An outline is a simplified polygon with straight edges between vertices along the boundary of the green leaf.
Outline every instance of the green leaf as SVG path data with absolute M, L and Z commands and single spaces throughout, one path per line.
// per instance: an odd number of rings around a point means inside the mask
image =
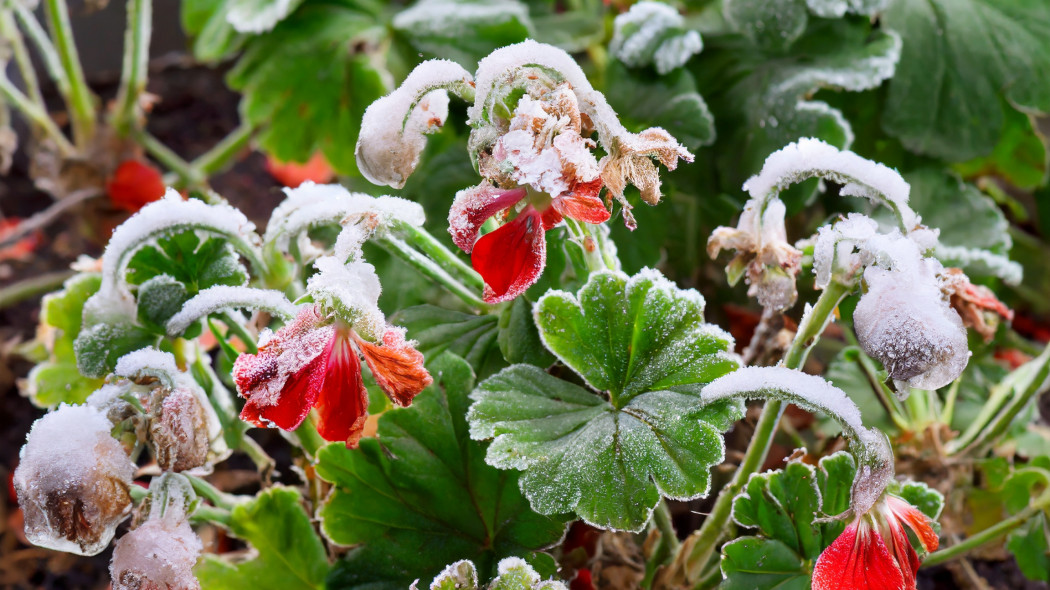
M 759 588 L 775 588 L 779 590 L 809 590 L 811 571 L 810 566 L 801 560 L 793 550 L 779 541 L 754 537 L 742 537 L 723 545 L 721 565 L 724 581 L 719 588 L 723 590 L 753 590 Z
M 637 68 L 652 65 L 659 74 L 664 75 L 684 65 L 691 57 L 702 50 L 702 42 L 699 32 L 688 29 L 684 19 L 675 8 L 661 3 L 648 2 L 637 4 L 630 10 L 617 16 L 614 21 L 614 34 L 609 47 L 609 52 L 626 65 Z
M 229 528 L 231 533 L 249 543 L 258 555 L 247 561 L 230 562 L 212 554 L 206 554 L 195 570 L 202 587 L 211 590 L 322 590 L 329 567 L 324 546 L 302 505 L 299 493 L 293 489 L 277 486 L 263 491 L 251 501 L 235 506 L 231 513 Z
M 47 358 L 32 369 L 27 378 L 26 393 L 35 406 L 52 408 L 62 403 L 82 404 L 90 394 L 102 385 L 102 379 L 82 376 L 77 366 L 74 343 L 81 329 L 84 302 L 98 290 L 101 282 L 99 274 L 77 274 L 65 282 L 62 290 L 45 296 L 41 303 L 40 326 L 38 332 L 42 337 L 40 341 L 47 353 Z
M 703 321 L 704 299 L 696 290 L 682 290 L 655 271 L 646 269 L 632 277 L 616 272 L 594 273 L 576 295 L 561 291 L 551 291 L 539 300 L 535 308 L 536 322 L 545 345 L 562 361 L 585 379 L 593 389 L 609 392 L 613 406 L 620 408 L 641 392 L 663 390 L 698 392 L 702 385 L 737 368 L 737 363 L 730 353 L 733 338 L 719 328 Z
M 101 378 L 113 371 L 119 358 L 128 353 L 157 344 L 160 338 L 145 328 L 125 321 L 121 323 L 101 323 L 83 329 L 77 337 L 74 343 L 77 368 L 82 375 L 93 378 Z
M 1048 158 L 1047 147 L 1042 136 L 1038 132 L 1031 116 L 1004 105 L 1005 127 L 999 141 L 988 156 L 975 158 L 955 165 L 954 169 L 965 178 L 993 175 L 1004 179 L 1014 186 L 1024 190 L 1031 190 L 1046 183 L 1048 169 Z
M 528 365 L 514 365 L 483 382 L 471 396 L 475 400 L 468 415 L 473 439 L 495 438 L 487 452 L 487 462 L 499 468 L 524 470 L 519 484 L 535 510 L 549 515 L 570 512 L 598 527 L 637 531 L 644 527 L 661 495 L 677 499 L 702 497 L 709 489 L 709 469 L 723 459 L 722 433 L 741 415 L 741 405 L 720 403 L 703 406 L 696 394 L 659 391 L 637 394 L 619 410 L 603 397 Z
M 385 24 L 378 16 L 350 1 L 329 2 L 308 1 L 269 33 L 252 40 L 228 78 L 230 86 L 243 93 L 242 114 L 248 121 L 262 129 L 257 140 L 263 148 L 279 160 L 305 162 L 317 151 L 322 151 L 328 161 L 338 172 L 351 173 L 356 170 L 353 154 L 363 112 L 369 104 L 389 91 L 387 73 L 376 68 L 380 44 L 387 35 Z
M 808 21 L 807 6 L 803 0 L 726 0 L 724 7 L 725 17 L 735 29 L 751 40 L 753 44 L 766 50 L 777 52 L 786 50 L 805 32 Z
M 751 475 L 743 491 L 733 500 L 733 518 L 742 526 L 757 528 L 762 535 L 782 542 L 794 552 L 808 559 L 815 559 L 824 548 L 818 524 L 813 522 L 819 511 L 820 497 L 815 470 L 811 466 L 798 462 L 790 462 L 781 470 Z
M 470 558 L 487 574 L 501 557 L 526 553 L 555 543 L 564 532 L 563 522 L 532 512 L 519 491 L 516 476 L 485 465 L 483 445 L 469 440 L 464 416 L 474 379 L 469 364 L 448 353 L 431 361 L 429 367 L 437 382 L 414 399 L 411 408 L 389 411 L 380 419 L 376 438 L 365 438 L 356 451 L 339 444 L 327 445 L 318 454 L 318 474 L 335 486 L 319 512 L 324 532 L 335 543 L 360 546 L 352 549 L 334 570 L 328 585 L 335 587 L 404 588 L 415 579 L 432 579 L 447 563 Z
M 138 317 L 139 321 L 162 334 L 166 333 L 165 326 L 168 320 L 182 309 L 183 305 L 190 297 L 184 284 L 166 274 L 152 277 L 139 287 L 137 295 Z
M 391 322 L 406 328 L 408 337 L 418 342 L 417 348 L 427 359 L 436 358 L 446 350 L 466 360 L 478 375 L 489 376 L 506 365 L 497 345 L 499 334 L 499 319 L 492 315 L 477 315 L 453 311 L 430 305 L 421 305 L 403 309 L 391 317 Z
M 834 517 L 845 513 L 850 507 L 852 485 L 856 472 L 856 464 L 853 456 L 846 452 L 839 452 L 821 459 L 818 464 L 817 481 L 821 494 L 821 511 L 824 517 Z M 834 520 L 819 524 L 822 531 L 823 548 L 829 545 L 845 530 L 846 522 Z
M 899 33 L 904 40 L 899 70 L 890 84 L 883 119 L 883 128 L 913 151 L 952 161 L 961 161 L 988 154 L 999 141 L 1004 125 L 1001 96 L 1020 109 L 1030 112 L 1050 112 L 1050 86 L 1044 82 L 1050 78 L 1050 4 L 1039 0 L 894 0 L 882 14 L 882 25 Z
M 512 557 L 501 561 L 498 566 L 498 576 L 487 585 L 481 585 L 474 564 L 467 559 L 450 564 L 428 587 L 435 590 L 477 590 L 484 588 L 491 590 L 566 590 L 566 586 L 560 582 L 552 580 L 544 581 L 535 569 L 523 559 Z
M 544 367 L 551 365 L 556 361 L 541 341 L 532 314 L 532 306 L 526 297 L 519 297 L 509 306 L 504 309 L 499 318 L 498 344 L 504 358 L 508 363 L 524 363 Z
M 1016 559 L 1018 567 L 1027 579 L 1050 582 L 1050 542 L 1045 512 L 1041 512 L 1028 520 L 1019 528 L 1012 531 L 1008 537 L 1006 548 Z
M 203 240 L 191 229 L 166 237 L 158 239 L 155 245 L 146 246 L 135 252 L 128 264 L 126 278 L 130 284 L 143 286 L 148 280 L 165 275 L 183 284 L 189 297 L 208 287 L 219 285 L 238 286 L 248 283 L 248 274 L 232 245 L 222 238 L 210 237 Z
M 522 41 L 535 35 L 526 5 L 516 0 L 420 0 L 411 7 L 397 14 L 393 20 L 393 26 L 400 33 L 405 36 L 413 47 L 425 55 L 454 60 L 469 70 L 473 70 L 479 61 L 497 48 Z
M 182 25 L 187 35 L 193 38 L 191 48 L 195 57 L 206 62 L 217 62 L 229 56 L 236 51 L 244 41 L 244 37 L 236 32 L 225 19 L 233 0 L 185 0 L 180 4 Z
M 925 514 L 932 520 L 936 521 L 939 516 L 944 504 L 944 498 L 941 493 L 931 488 L 922 482 L 917 482 L 909 481 L 902 484 L 897 494 L 902 498 Z
M 688 71 L 680 69 L 666 75 L 658 76 L 650 72 L 630 70 L 618 61 L 609 61 L 606 72 L 607 82 L 606 92 L 610 103 L 620 115 L 625 126 L 636 132 L 655 126 L 669 130 L 677 140 L 691 150 L 713 142 L 715 138 L 714 120 L 705 102 L 696 89 L 696 82 Z

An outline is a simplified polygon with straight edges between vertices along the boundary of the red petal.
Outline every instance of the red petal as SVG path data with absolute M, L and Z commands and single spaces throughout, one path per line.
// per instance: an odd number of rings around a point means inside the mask
M 575 185 L 573 192 L 558 197 L 553 200 L 552 205 L 561 215 L 577 220 L 593 224 L 599 224 L 609 220 L 611 215 L 598 195 L 602 186 L 601 178 L 599 178 L 591 182 Z
M 483 277 L 485 284 L 484 300 L 489 304 L 512 300 L 522 293 L 537 280 L 545 265 L 545 240 L 541 216 L 532 206 L 527 206 L 514 220 L 480 238 L 475 245 L 471 256 L 474 269 Z
M 812 578 L 812 590 L 901 590 L 905 588 L 905 582 L 901 570 L 891 554 L 881 536 L 864 523 L 856 521 L 847 526 L 844 531 L 819 557 L 814 567 Z
M 461 191 L 457 194 L 449 214 L 449 231 L 455 244 L 465 252 L 470 253 L 477 240 L 482 224 L 498 212 L 509 208 L 526 196 L 526 189 L 521 187 L 504 191 L 486 182 L 478 186 Z
M 901 570 L 904 578 L 906 590 L 916 590 L 916 578 L 920 563 L 918 556 L 901 524 L 894 520 L 890 520 L 889 524 L 892 552 Z
M 382 346 L 365 341 L 354 335 L 356 341 L 377 383 L 394 403 L 404 408 L 411 404 L 412 399 L 433 382 L 432 378 L 423 365 L 424 361 L 423 355 L 405 341 L 403 331 L 389 327 L 384 334 Z
M 148 203 L 158 200 L 164 196 L 166 189 L 160 172 L 155 168 L 147 164 L 133 160 L 127 160 L 120 164 L 107 184 L 107 191 L 113 204 L 117 207 L 132 212 L 136 212 Z
M 551 229 L 563 220 L 562 215 L 552 206 L 543 211 L 541 215 L 543 231 L 548 231 Z
M 282 162 L 268 155 L 266 159 L 266 169 L 278 182 L 287 187 L 298 188 L 303 182 L 310 181 L 320 184 L 329 183 L 334 179 L 335 173 L 321 152 L 316 152 L 306 163 Z
M 356 447 L 364 428 L 367 417 L 368 397 L 362 378 L 360 360 L 350 341 L 349 334 L 337 332 L 324 355 L 327 359 L 324 372 L 318 383 L 319 394 L 316 405 L 319 417 L 317 428 L 320 436 L 329 441 L 345 441 L 348 448 Z
M 319 391 L 316 377 L 323 370 L 326 354 L 322 353 L 306 364 L 286 380 L 275 403 L 270 403 L 261 396 L 255 395 L 249 397 L 241 413 L 241 419 L 261 427 L 277 427 L 287 431 L 293 430 L 299 426 L 309 413 L 317 399 Z M 238 360 L 243 357 L 253 355 L 239 355 Z
M 39 229 L 29 233 L 23 238 L 19 239 L 9 246 L 0 249 L 0 261 L 16 260 L 21 261 L 27 260 L 31 256 L 33 252 L 43 241 L 44 234 Z M 0 219 L 0 242 L 4 241 L 12 232 L 17 231 L 21 222 L 21 218 L 12 216 L 4 219 Z
M 902 499 L 886 494 L 885 500 L 894 517 L 908 525 L 914 532 L 925 549 L 929 552 L 935 551 L 939 545 L 939 539 L 932 526 L 931 521 L 925 514 Z

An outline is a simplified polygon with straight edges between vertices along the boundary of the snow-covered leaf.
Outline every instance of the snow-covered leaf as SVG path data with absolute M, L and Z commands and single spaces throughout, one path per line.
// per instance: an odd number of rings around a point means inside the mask
M 618 62 L 610 61 L 606 74 L 606 91 L 610 103 L 621 116 L 623 124 L 631 131 L 638 132 L 650 127 L 661 127 L 672 131 L 677 140 L 692 151 L 715 140 L 715 123 L 706 103 L 697 91 L 694 77 L 686 70 L 680 69 L 663 76 L 656 76 L 650 73 L 630 70 Z
M 632 6 L 628 11 L 617 16 L 614 21 L 614 31 L 609 50 L 618 60 L 631 67 L 654 65 L 657 73 L 666 74 L 682 66 L 695 54 L 700 52 L 703 46 L 700 34 L 694 30 L 687 30 L 684 18 L 671 6 L 658 2 L 644 0 Z
M 509 557 L 500 561 L 497 567 L 497 575 L 488 585 L 480 583 L 478 573 L 473 563 L 468 560 L 459 561 L 449 565 L 437 576 L 428 587 L 434 590 L 567 590 L 567 586 L 557 580 L 543 580 L 538 572 L 525 560 L 517 557 Z M 419 586 L 413 585 L 413 590 Z
M 486 462 L 499 468 L 524 470 L 519 482 L 533 509 L 546 514 L 574 513 L 590 524 L 604 528 L 638 531 L 644 527 L 661 495 L 677 499 L 690 499 L 706 495 L 710 484 L 709 469 L 723 459 L 722 433 L 741 415 L 742 406 L 727 401 L 704 406 L 696 395 L 663 390 L 640 393 L 618 408 L 602 397 L 530 365 L 514 365 L 483 382 L 471 396 L 475 401 L 468 415 L 473 439 L 495 438 L 488 449 Z
M 483 445 L 469 440 L 464 416 L 475 377 L 468 364 L 454 355 L 444 354 L 428 364 L 436 383 L 415 398 L 412 407 L 388 412 L 380 419 L 376 438 L 364 438 L 356 451 L 339 444 L 327 445 L 318 454 L 318 474 L 336 487 L 319 511 L 324 533 L 334 542 L 345 545 L 364 544 L 351 550 L 333 571 L 329 587 L 348 587 L 373 583 L 372 588 L 404 588 L 417 578 L 430 579 L 448 563 L 470 558 L 487 575 L 501 557 L 520 555 L 553 544 L 564 532 L 563 522 L 534 513 L 519 492 L 515 475 L 485 465 Z
M 252 501 L 235 506 L 230 515 L 229 532 L 250 544 L 256 553 L 254 558 L 244 561 L 233 562 L 208 553 L 194 570 L 203 587 L 212 590 L 323 590 L 329 567 L 324 546 L 302 505 L 300 494 L 294 489 L 276 486 L 260 492 Z
M 229 0 L 226 20 L 238 33 L 257 34 L 268 32 L 289 15 L 301 4 L 304 0 Z
M 471 70 L 479 60 L 498 47 L 522 41 L 536 35 L 526 5 L 516 0 L 420 0 L 409 8 L 397 14 L 393 20 L 393 27 L 406 37 L 414 48 L 426 55 L 453 60 Z
M 998 142 L 1004 128 L 1004 116 L 1000 98 L 1004 97 L 1016 108 L 1029 112 L 1050 112 L 1050 35 L 1050 4 L 1040 0 L 893 0 L 882 15 L 882 26 L 899 33 L 904 40 L 898 72 L 890 83 L 883 118 L 883 128 L 912 151 L 953 161 L 959 161 L 988 154 Z
M 562 291 L 551 291 L 539 300 L 535 307 L 536 322 L 543 342 L 558 358 L 584 378 L 588 385 L 599 391 L 608 392 L 614 405 L 620 408 L 640 392 L 666 390 L 696 393 L 704 384 L 737 368 L 737 362 L 730 352 L 733 345 L 731 336 L 716 326 L 703 322 L 704 299 L 696 290 L 681 290 L 655 270 L 645 269 L 632 277 L 612 271 L 593 274 L 576 295 Z

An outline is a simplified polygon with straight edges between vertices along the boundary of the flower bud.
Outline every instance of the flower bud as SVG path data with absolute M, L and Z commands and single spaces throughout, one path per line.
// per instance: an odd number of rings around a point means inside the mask
M 148 521 L 116 541 L 110 568 L 113 590 L 200 590 L 200 585 L 193 573 L 193 568 L 202 550 L 202 543 L 189 525 L 181 507 L 169 506 L 162 516 L 158 517 L 154 509 Z
M 150 423 L 149 431 L 155 458 L 159 466 L 166 471 L 180 472 L 206 465 L 209 448 L 209 432 L 206 414 L 199 399 L 191 392 L 183 388 L 177 388 L 169 392 L 157 406 L 157 413 Z
M 969 356 L 966 334 L 961 318 L 949 305 L 942 295 L 930 264 L 920 264 L 916 274 L 870 267 L 863 276 L 870 289 L 862 297 L 854 313 L 854 324 L 859 342 L 866 353 L 882 363 L 892 379 L 906 382 L 912 388 L 932 390 L 948 384 L 958 377 L 967 365 Z
M 113 537 L 117 526 L 127 515 L 131 507 L 131 499 L 128 492 L 135 468 L 121 444 L 110 435 L 111 423 L 102 412 L 93 407 L 63 405 L 35 422 L 20 453 L 21 458 L 13 481 L 20 505 L 24 511 L 26 536 L 30 542 L 43 547 L 85 555 L 93 555 L 102 551 Z

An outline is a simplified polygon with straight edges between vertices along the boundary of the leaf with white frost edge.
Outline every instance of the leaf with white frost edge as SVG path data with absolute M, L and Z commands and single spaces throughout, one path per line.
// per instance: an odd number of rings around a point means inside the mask
M 659 74 L 664 75 L 682 66 L 694 55 L 700 52 L 703 46 L 700 34 L 696 31 L 687 29 L 684 18 L 672 7 L 666 4 L 646 0 L 633 5 L 628 11 L 617 16 L 614 21 L 614 31 L 609 50 L 618 60 L 631 67 L 640 67 L 653 64 Z
M 528 6 L 517 0 L 419 0 L 409 8 L 398 13 L 393 20 L 393 27 L 407 38 L 412 47 L 425 54 L 453 60 L 467 67 L 472 67 L 482 58 L 499 47 L 534 37 L 536 32 L 530 17 Z

